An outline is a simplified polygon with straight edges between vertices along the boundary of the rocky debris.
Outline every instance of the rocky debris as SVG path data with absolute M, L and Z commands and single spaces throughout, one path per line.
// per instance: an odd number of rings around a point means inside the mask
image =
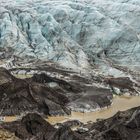
M 44 73 L 40 74 L 34 74 L 32 78 L 33 81 L 40 83 L 55 83 L 59 85 L 57 86 L 59 86 L 63 89 L 64 89 L 69 92 L 81 92 L 83 90 L 81 86 L 80 88 L 80 84 L 78 85 L 73 84 L 69 82 L 68 84 L 68 82 L 61 79 L 58 79 L 54 77 L 51 77 Z
M 4 68 L 0 67 L 0 77 L 1 75 L 0 80 L 0 85 L 1 85 L 8 82 L 13 80 L 14 78 L 15 80 L 14 76 L 11 75 L 9 71 Z
M 65 106 L 69 101 L 67 97 L 56 91 L 50 88 L 49 87 L 39 83 L 36 83 L 29 79 L 26 80 L 18 79 L 14 77 L 12 80 L 6 81 L 6 83 L 0 85 L 0 105 L 1 111 L 0 109 L 0 114 L 5 116 L 6 115 L 19 115 L 23 113 L 23 114 L 29 112 L 37 112 L 42 113 L 45 115 L 51 114 L 54 115 L 61 114 L 70 113 Z M 0 77 L 4 75 L 6 75 L 7 71 L 2 69 Z M 12 77 L 11 73 L 10 75 L 10 76 Z M 1 78 L 0 80 L 1 82 Z
M 13 134 L 15 133 L 12 133 L 6 130 L 2 129 L 0 129 L 0 140 L 22 140 L 20 139 Z
M 77 129 L 78 133 L 82 134 L 83 133 L 88 132 L 88 128 L 80 127 Z
M 98 108 L 99 109 L 110 105 L 112 101 L 112 94 L 109 89 L 106 89 L 98 87 L 88 87 L 79 81 L 68 81 L 50 76 L 44 73 L 40 74 L 34 74 L 33 77 L 24 79 L 20 79 L 16 78 L 10 74 L 7 70 L 2 68 L 2 70 L 0 70 L 0 77 L 2 77 L 8 73 L 9 78 L 11 77 L 10 81 L 7 77 L 5 77 L 1 80 L 3 81 L 7 81 L 0 85 L 0 92 L 1 90 L 0 99 L 0 109 L 1 107 L 0 114 L 3 115 L 18 115 L 30 112 L 37 112 L 41 113 L 45 115 L 59 115 L 70 114 L 70 109 L 74 109 L 77 111 L 94 111 Z M 57 86 L 52 86 L 52 84 L 54 85 L 55 84 Z
M 109 85 L 113 92 L 119 94 L 123 94 L 127 92 L 128 92 L 133 95 L 138 94 L 139 94 L 140 88 L 139 83 L 136 82 L 131 80 L 129 77 L 119 77 L 117 78 L 111 77 L 109 78 L 105 78 L 104 82 Z M 116 91 L 117 90 L 119 91 Z
M 29 139 L 29 140 L 33 138 L 36 138 L 38 140 L 43 140 L 43 137 L 45 137 L 45 135 L 49 138 L 50 135 L 54 133 L 55 129 L 56 128 L 54 128 L 40 116 L 38 114 L 34 114 L 35 113 L 31 114 L 27 114 L 24 118 L 23 116 L 22 120 L 17 121 L 9 123 L 5 123 L 1 124 L 2 127 L 14 133 L 15 133 L 16 136 L 24 140 Z
M 83 80 L 84 78 L 79 78 L 79 76 L 75 77 L 77 78 L 77 82 L 73 81 L 68 82 L 61 79 L 61 80 L 54 77 L 47 76 L 46 74 L 36 74 L 32 77 L 33 81 L 41 83 L 49 83 L 53 82 L 58 84 L 57 85 L 62 88 L 60 89 L 59 90 L 63 89 L 67 91 L 69 93 L 65 93 L 64 91 L 64 95 L 68 97 L 70 102 L 68 103 L 67 107 L 74 111 L 86 112 L 95 111 L 95 110 L 103 108 L 111 105 L 113 96 L 110 90 L 111 89 L 101 88 L 102 87 L 86 86 L 81 83 L 83 82 L 84 84 L 84 81 L 81 82 L 81 79 Z M 58 90 L 56 87 L 55 89 L 57 89 Z
M 88 125 L 87 126 L 89 130 L 89 131 L 85 133 L 81 133 L 88 139 L 89 138 L 97 140 L 114 140 L 112 139 L 121 140 L 139 140 L 140 138 L 140 132 L 139 134 L 140 126 L 140 107 L 137 107 L 126 111 L 120 112 L 119 112 L 112 117 L 108 119 L 104 120 L 101 120 L 95 123 Z M 86 127 L 85 125 L 84 127 Z
M 71 120 L 67 121 L 63 123 L 59 123 L 55 124 L 55 127 L 59 127 L 64 126 L 72 128 L 74 127 L 78 127 L 83 125 L 83 123 L 77 120 Z
M 100 110 L 102 108 L 104 108 L 110 106 L 112 102 L 113 96 L 113 95 L 109 89 L 104 88 L 90 87 L 91 86 L 87 87 L 86 91 L 84 92 L 76 98 L 71 101 L 68 105 L 69 108 L 74 111 L 83 112 L 88 112 Z
M 40 140 L 74 140 L 83 140 L 85 139 L 81 138 L 79 134 L 75 132 L 72 131 L 69 127 L 65 126 L 63 126 L 58 129 L 56 129 L 47 122 L 40 116 L 38 114 L 32 113 L 34 114 L 28 114 L 22 118 L 23 119 L 18 121 L 7 123 L 5 123 L 1 124 L 1 127 L 6 129 L 14 133 L 15 133 L 15 135 L 23 140 L 33 140 L 31 139 Z
M 69 127 L 63 126 L 64 127 L 60 127 L 54 134 L 55 135 L 51 135 L 53 136 L 49 139 L 52 140 L 67 140 L 65 139 L 70 140 L 84 140 L 84 138 L 83 137 L 79 137 L 81 136 L 77 133 L 71 130 Z

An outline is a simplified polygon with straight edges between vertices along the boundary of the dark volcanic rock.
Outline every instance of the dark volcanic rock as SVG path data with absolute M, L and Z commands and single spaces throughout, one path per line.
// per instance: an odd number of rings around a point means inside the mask
M 77 120 L 70 120 L 68 121 L 67 121 L 63 123 L 58 123 L 54 125 L 57 127 L 65 126 L 68 127 L 72 127 L 70 128 L 74 127 L 78 127 L 83 125 L 83 123 Z
M 0 69 L 0 103 L 0 109 L 1 107 L 0 115 L 20 115 L 21 113 L 38 112 L 47 115 L 59 115 L 70 114 L 70 109 L 78 111 L 93 111 L 99 108 L 105 107 L 110 105 L 112 101 L 112 94 L 109 89 L 100 88 L 96 87 L 86 87 L 86 85 L 74 81 L 68 81 L 64 80 L 54 77 L 52 77 L 44 73 L 40 74 L 35 74 L 33 77 L 24 79 L 20 79 L 16 78 L 9 73 L 8 70 L 1 68 L 3 69 Z M 52 84 L 52 83 L 58 85 L 55 87 L 49 85 Z M 88 91 L 86 92 L 81 92 L 83 91 Z
M 77 133 L 72 131 L 69 127 L 63 126 L 64 127 L 60 127 L 54 134 L 55 135 L 51 135 L 53 136 L 48 140 L 83 140 L 85 139 L 81 137 L 80 134 Z
M 9 131 L 2 129 L 0 129 L 0 140 L 22 140 L 20 139 L 14 135 L 14 134 L 9 132 Z
M 14 76 L 11 75 L 9 71 L 4 68 L 0 67 L 0 85 L 1 85 L 10 81 L 14 80 L 15 79 Z
M 125 89 L 126 89 L 133 92 L 135 91 L 134 87 L 134 83 L 131 81 L 129 77 L 119 77 L 117 78 L 106 78 L 105 82 L 111 86 L 111 88 L 116 87 L 122 90 Z
M 40 83 L 49 83 L 53 82 L 58 84 L 59 86 L 68 91 L 73 92 L 78 92 L 82 91 L 82 87 L 80 87 L 80 84 L 78 88 L 76 85 L 69 83 L 68 82 L 61 79 L 58 79 L 54 77 L 51 77 L 44 73 L 41 74 L 34 74 L 32 78 L 33 81 Z
M 63 95 L 65 95 L 69 100 L 69 104 L 68 102 L 67 107 L 71 109 L 71 110 L 83 112 L 88 111 L 95 111 L 98 107 L 98 109 L 106 107 L 111 105 L 113 96 L 112 95 L 111 91 L 109 89 L 91 86 L 88 86 L 88 88 L 85 84 L 85 78 L 83 78 L 79 76 L 75 76 L 75 80 L 72 76 L 71 82 L 70 82 L 60 79 L 53 77 L 51 77 L 44 73 L 40 74 L 36 74 L 31 78 L 34 82 L 47 84 L 51 83 L 55 83 L 59 86 L 56 88 L 55 86 L 55 90 L 61 91 L 62 94 L 64 89 L 64 91 L 65 91 Z M 88 82 L 88 79 L 87 80 Z
M 40 116 L 37 114 L 29 114 L 22 118 L 22 120 L 17 121 L 9 123 L 5 123 L 1 124 L 1 128 L 2 127 L 14 133 L 15 133 L 15 135 L 23 140 L 57 140 L 83 140 L 78 133 L 72 131 L 69 127 L 63 126 L 58 129 L 56 129 L 47 122 Z
M 66 105 L 69 101 L 67 97 L 58 92 L 54 90 L 49 87 L 39 83 L 36 83 L 29 79 L 21 80 L 23 79 L 18 79 L 12 76 L 7 70 L 1 69 L 0 72 L 0 78 L 2 77 L 2 81 L 1 78 L 0 80 L 2 84 L 0 84 L 0 103 L 1 115 L 20 115 L 21 113 L 30 112 L 37 112 L 45 114 L 45 115 L 50 114 L 61 114 L 70 113 L 65 107 L 65 103 Z
M 41 117 L 37 114 L 30 114 L 26 115 L 26 116 L 22 118 L 22 120 L 9 123 L 6 123 L 2 124 L 2 127 L 14 133 L 15 133 L 16 136 L 24 140 L 27 139 L 36 138 L 36 140 L 43 140 L 45 136 L 46 135 L 49 139 L 49 136 L 55 132 L 55 128 L 54 128 L 47 122 Z
M 86 134 L 88 139 L 89 137 L 96 140 L 140 140 L 140 107 L 137 107 L 123 112 L 118 112 L 117 114 L 110 118 L 106 120 L 102 120 L 92 124 L 89 129 L 90 129 L 88 133 L 84 134 L 84 137 Z
M 86 90 L 86 92 L 82 93 L 80 97 L 79 95 L 79 98 L 75 99 L 72 100 L 68 105 L 71 109 L 75 111 L 86 112 L 94 111 L 98 109 L 106 107 L 111 105 L 112 101 L 113 95 L 109 89 L 103 88 L 91 87 L 87 87 Z

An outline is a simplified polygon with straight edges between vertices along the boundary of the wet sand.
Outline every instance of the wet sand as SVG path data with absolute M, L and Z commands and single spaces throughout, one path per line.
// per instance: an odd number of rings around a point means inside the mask
M 16 121 L 17 117 L 13 116 L 8 116 L 10 117 L 5 117 L 4 123 L 5 122 L 9 122 Z
M 116 96 L 113 98 L 113 102 L 112 106 L 109 107 L 105 109 L 99 111 L 93 112 L 84 113 L 76 112 L 71 112 L 73 113 L 69 116 L 62 116 L 50 117 L 46 120 L 48 121 L 52 124 L 64 122 L 70 120 L 78 120 L 84 123 L 87 123 L 89 121 L 95 122 L 97 118 L 98 119 L 105 119 L 110 117 L 117 113 L 119 111 L 124 111 L 134 107 L 140 106 L 140 97 L 138 96 L 131 96 L 133 97 L 125 96 Z
M 26 74 L 28 75 L 24 74 L 13 74 L 13 76 L 15 76 L 17 78 L 23 79 L 28 78 L 30 78 L 34 75 L 32 74 Z

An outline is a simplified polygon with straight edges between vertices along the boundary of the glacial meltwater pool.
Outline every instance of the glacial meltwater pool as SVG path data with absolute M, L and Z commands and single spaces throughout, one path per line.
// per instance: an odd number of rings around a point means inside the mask
M 54 124 L 64 122 L 70 120 L 78 120 L 84 123 L 88 123 L 86 122 L 91 121 L 95 122 L 97 118 L 98 119 L 105 119 L 110 117 L 117 113 L 119 111 L 124 111 L 130 109 L 134 107 L 140 106 L 140 96 L 116 96 L 113 98 L 113 102 L 112 106 L 109 107 L 105 109 L 99 111 L 86 113 L 74 112 L 69 116 L 62 116 L 48 117 L 47 121 L 51 123 L 52 124 Z

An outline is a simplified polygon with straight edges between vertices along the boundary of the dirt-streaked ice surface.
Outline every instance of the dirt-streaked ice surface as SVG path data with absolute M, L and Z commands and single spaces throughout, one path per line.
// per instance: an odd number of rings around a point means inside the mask
M 139 41 L 140 35 L 140 2 L 137 0 L 97 0 L 34 0 L 18 0 L 14 1 L 8 0 L 0 0 L 0 59 L 8 58 L 14 61 L 17 60 L 24 59 L 21 61 L 38 60 L 36 59 L 47 60 L 52 60 L 53 62 L 57 62 L 65 67 L 77 69 L 78 68 L 89 68 L 93 63 L 97 65 L 103 72 L 110 70 L 110 73 L 113 74 L 111 67 L 115 67 L 111 63 L 127 67 L 127 68 L 135 70 L 139 70 L 140 60 L 140 46 Z

